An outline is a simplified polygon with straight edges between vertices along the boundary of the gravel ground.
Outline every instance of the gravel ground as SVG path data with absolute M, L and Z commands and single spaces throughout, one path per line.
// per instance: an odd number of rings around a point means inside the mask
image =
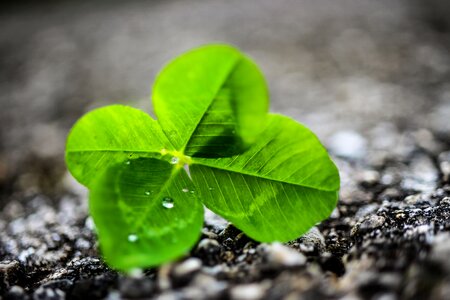
M 117 1 L 102 1 L 91 4 L 72 1 L 7 6 L 0 15 L 0 131 L 0 299 L 134 299 L 139 298 L 174 299 L 447 299 L 450 292 L 450 37 L 450 25 L 445 18 L 448 6 L 437 0 L 424 6 L 418 1 L 372 1 L 366 0 L 324 1 L 265 1 L 137 1 L 124 5 Z M 148 97 L 151 81 L 165 60 L 186 49 L 212 40 L 235 44 L 255 58 L 266 75 L 271 89 L 272 110 L 291 116 L 312 128 L 330 151 L 340 170 L 342 182 L 339 205 L 329 219 L 316 226 L 306 235 L 286 244 L 261 244 L 251 240 L 231 225 L 207 210 L 202 237 L 192 251 L 177 262 L 124 277 L 103 264 L 97 249 L 93 223 L 87 212 L 87 192 L 72 179 L 65 169 L 63 158 L 65 136 L 71 125 L 82 113 L 95 107 L 112 103 L 126 103 L 152 112 Z

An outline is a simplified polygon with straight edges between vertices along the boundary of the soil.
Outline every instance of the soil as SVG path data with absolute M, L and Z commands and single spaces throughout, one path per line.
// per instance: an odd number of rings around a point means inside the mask
M 425 8 L 419 1 L 270 1 L 138 1 L 125 4 L 113 1 L 82 4 L 75 1 L 13 4 L 0 11 L 0 104 L 0 267 L 0 299 L 341 299 L 448 299 L 450 288 L 450 28 L 445 1 L 430 1 Z M 256 59 L 266 76 L 272 93 L 272 110 L 289 115 L 313 129 L 329 150 L 339 168 L 342 181 L 339 204 L 328 220 L 316 225 L 305 235 L 290 243 L 259 244 L 211 212 L 206 211 L 202 237 L 192 251 L 178 261 L 125 276 L 107 267 L 98 252 L 93 221 L 88 215 L 86 190 L 71 178 L 64 165 L 64 141 L 69 128 L 82 113 L 100 105 L 124 103 L 151 111 L 151 104 L 147 97 L 151 81 L 165 60 L 191 47 L 216 40 L 237 45 Z

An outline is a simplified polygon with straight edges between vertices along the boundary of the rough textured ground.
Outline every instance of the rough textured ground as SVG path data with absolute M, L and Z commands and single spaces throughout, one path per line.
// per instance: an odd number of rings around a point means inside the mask
M 0 13 L 0 208 L 0 299 L 91 299 L 95 298 L 220 299 L 446 299 L 450 293 L 450 36 L 446 1 L 429 1 L 425 7 L 418 1 L 372 1 L 366 0 L 324 1 L 268 1 L 152 1 L 123 4 L 111 0 L 82 5 L 78 2 L 50 2 L 34 6 L 30 3 L 6 7 Z M 271 89 L 273 110 L 292 116 L 312 128 L 331 152 L 341 172 L 342 186 L 339 205 L 328 220 L 317 225 L 306 235 L 288 244 L 258 244 L 208 211 L 202 237 L 194 249 L 178 262 L 125 277 L 111 270 L 102 262 L 97 250 L 93 221 L 88 217 L 86 192 L 66 172 L 63 160 L 64 139 L 70 126 L 84 112 L 96 106 L 120 102 L 152 110 L 148 96 L 152 79 L 165 60 L 188 48 L 211 41 L 221 41 L 235 44 L 253 56 L 266 74 Z

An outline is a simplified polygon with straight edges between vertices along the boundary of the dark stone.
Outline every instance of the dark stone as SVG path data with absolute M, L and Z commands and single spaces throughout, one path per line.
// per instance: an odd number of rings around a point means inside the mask
M 77 299 L 81 300 L 86 299 L 101 299 L 105 297 L 110 289 L 117 286 L 117 273 L 104 273 L 104 274 L 96 276 L 92 278 L 84 278 L 79 280 L 74 283 L 72 291 L 70 295 L 71 299 Z
M 228 224 L 226 228 L 219 233 L 219 241 L 224 241 L 228 239 L 234 240 L 235 239 L 237 235 L 241 233 L 241 231 L 231 224 Z
M 26 293 L 22 287 L 15 285 L 17 286 L 13 286 L 4 294 L 3 299 L 6 300 L 25 300 L 29 299 L 29 297 Z
M 35 300 L 63 300 L 66 298 L 66 294 L 62 291 L 58 289 L 56 289 L 40 286 L 33 294 L 32 299 Z
M 222 247 L 217 240 L 211 239 L 202 239 L 198 244 L 196 248 L 193 252 L 193 255 L 201 259 L 205 265 L 210 266 L 217 264 L 220 260 L 220 254 L 222 250 Z
M 323 271 L 329 271 L 337 275 L 338 276 L 340 276 L 344 275 L 345 271 L 345 266 L 343 262 L 342 263 L 342 258 L 329 254 L 325 255 L 320 258 L 320 264 Z
M 148 298 L 154 294 L 155 288 L 155 284 L 151 279 L 147 278 L 141 278 L 121 277 L 119 283 L 119 290 L 122 297 L 132 299 L 139 299 Z
M 9 287 L 19 283 L 24 276 L 23 269 L 19 261 L 15 260 L 5 260 L 0 262 L 0 291 L 6 291 Z

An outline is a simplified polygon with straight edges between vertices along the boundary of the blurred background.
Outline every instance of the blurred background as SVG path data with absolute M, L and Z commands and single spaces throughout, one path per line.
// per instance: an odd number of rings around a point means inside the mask
M 0 200 L 0 208 L 8 201 L 39 193 L 52 197 L 62 191 L 60 181 L 67 176 L 64 164 L 64 146 L 67 133 L 77 118 L 94 107 L 116 103 L 122 103 L 141 108 L 151 113 L 152 109 L 150 98 L 152 83 L 159 69 L 172 57 L 191 48 L 205 43 L 220 42 L 233 44 L 254 58 L 266 76 L 271 95 L 271 110 L 291 116 L 310 127 L 333 153 L 357 159 L 368 155 L 370 150 L 376 148 L 395 154 L 395 148 L 405 146 L 400 140 L 405 129 L 416 134 L 421 143 L 432 135 L 447 144 L 450 138 L 450 2 L 443 0 L 425 1 L 401 0 L 295 0 L 199 1 L 192 0 L 162 1 L 17 1 L 2 5 L 0 12 Z

